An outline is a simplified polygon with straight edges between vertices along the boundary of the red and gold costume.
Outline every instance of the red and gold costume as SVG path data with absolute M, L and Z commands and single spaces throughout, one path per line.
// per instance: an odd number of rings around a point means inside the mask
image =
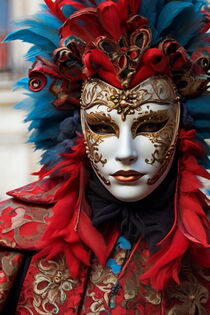
M 201 177 L 209 179 L 208 166 L 208 148 L 204 140 L 209 137 L 209 108 L 207 104 L 210 99 L 208 91 L 209 73 L 209 14 L 203 10 L 203 4 L 200 0 L 178 1 L 150 0 L 134 1 L 123 0 L 113 1 L 85 0 L 45 0 L 45 5 L 35 17 L 19 23 L 20 29 L 8 35 L 7 40 L 21 39 L 33 44 L 26 57 L 33 62 L 28 79 L 21 80 L 16 84 L 28 89 L 29 97 L 17 107 L 30 109 L 25 121 L 30 121 L 30 141 L 34 142 L 36 148 L 44 150 L 37 182 L 9 192 L 11 198 L 0 204 L 0 306 L 2 314 L 38 315 L 68 314 L 159 315 L 210 315 L 210 276 L 209 221 L 207 215 L 209 202 L 206 195 L 202 190 Z M 137 125 L 129 130 L 131 142 L 140 136 L 155 149 L 150 158 L 143 161 L 146 166 L 159 164 L 158 173 L 147 181 L 146 188 L 158 183 L 139 204 L 140 199 L 128 200 L 113 198 L 110 181 L 106 179 L 102 170 L 108 159 L 104 159 L 98 146 L 111 136 L 120 139 L 120 126 L 125 125 L 127 117 Z M 162 106 L 166 107 L 177 106 L 176 117 L 165 117 L 160 110 L 151 110 L 150 106 Z M 136 212 L 136 206 L 142 207 L 142 213 L 153 213 L 155 219 L 149 223 Z M 126 167 L 123 173 L 117 174 L 119 192 Z M 91 184 L 93 169 L 98 178 L 95 182 L 96 189 Z M 140 124 L 133 115 L 142 113 L 142 107 L 144 112 Z M 85 139 L 81 133 L 80 104 L 84 120 L 82 126 Z M 167 80 L 169 97 L 160 83 Z M 126 179 L 132 182 L 136 174 L 130 172 Z M 91 112 L 93 106 L 104 109 L 100 112 Z M 102 214 L 99 220 L 95 212 L 95 206 Z M 104 187 L 112 193 L 106 199 Z M 114 116 L 119 118 L 119 125 L 112 121 Z M 152 210 L 157 203 L 159 215 Z M 159 133 L 166 125 L 169 131 Z M 85 122 L 86 114 L 93 123 Z M 138 179 L 146 175 L 139 172 Z M 162 197 L 170 191 L 169 198 Z M 156 237 L 156 225 L 160 235 Z M 175 184 L 169 189 L 172 179 Z M 109 88 L 103 90 L 103 85 Z

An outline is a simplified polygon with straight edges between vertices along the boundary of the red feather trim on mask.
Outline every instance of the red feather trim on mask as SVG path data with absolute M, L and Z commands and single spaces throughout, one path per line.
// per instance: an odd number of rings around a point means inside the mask
M 178 274 L 183 256 L 188 249 L 192 256 L 190 257 L 204 267 L 210 267 L 210 260 L 206 261 L 205 259 L 199 258 L 201 251 L 205 257 L 210 257 L 210 245 L 208 239 L 208 235 L 210 223 L 204 210 L 208 207 L 206 198 L 203 193 L 199 190 L 202 186 L 198 176 L 204 177 L 210 179 L 210 174 L 198 164 L 195 156 L 199 157 L 204 154 L 204 150 L 201 145 L 195 139 L 195 130 L 186 131 L 181 129 L 179 137 L 179 150 L 180 152 L 178 178 L 176 195 L 177 201 L 177 207 L 175 215 L 176 221 L 172 231 L 159 243 L 160 248 L 159 251 L 152 255 L 147 263 L 147 271 L 140 277 L 140 281 L 147 283 L 149 282 L 154 289 L 162 290 L 169 280 L 172 279 L 179 284 Z

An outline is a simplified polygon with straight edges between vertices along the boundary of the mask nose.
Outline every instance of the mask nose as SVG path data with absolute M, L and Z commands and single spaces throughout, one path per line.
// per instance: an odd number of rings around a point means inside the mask
M 120 135 L 119 140 L 118 148 L 116 148 L 116 153 L 115 157 L 116 161 L 119 161 L 126 165 L 129 165 L 135 163 L 138 158 L 138 153 L 137 153 L 133 137 L 132 136 L 131 131 L 126 128 L 126 129 L 123 130 Z

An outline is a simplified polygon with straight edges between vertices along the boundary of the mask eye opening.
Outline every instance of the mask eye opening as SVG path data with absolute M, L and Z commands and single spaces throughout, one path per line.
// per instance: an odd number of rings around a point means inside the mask
M 154 121 L 146 122 L 142 124 L 139 126 L 138 127 L 136 131 L 136 135 L 142 134 L 145 133 L 152 133 L 160 131 L 164 128 L 168 121 L 168 119 L 165 120 L 161 122 Z
M 94 123 L 88 123 L 88 127 L 89 127 L 91 131 L 99 135 L 104 135 L 115 134 L 115 131 L 113 127 L 110 124 L 106 123 L 105 123 L 101 122 L 103 123 L 98 123 L 92 124 Z

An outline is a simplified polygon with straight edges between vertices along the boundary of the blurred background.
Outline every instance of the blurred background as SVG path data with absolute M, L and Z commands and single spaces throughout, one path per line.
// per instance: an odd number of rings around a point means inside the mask
M 16 80 L 25 75 L 29 66 L 24 60 L 24 54 L 30 46 L 19 41 L 12 43 L 0 43 L 0 200 L 5 199 L 7 191 L 23 186 L 32 181 L 36 181 L 36 177 L 29 175 L 33 172 L 39 169 L 38 162 L 40 158 L 40 152 L 34 152 L 32 145 L 24 143 L 27 141 L 27 125 L 23 123 L 25 113 L 18 110 L 14 110 L 13 106 L 17 103 L 24 97 L 23 92 L 19 91 L 12 92 L 12 86 Z M 0 0 L 0 39 L 3 39 L 7 33 L 13 30 L 12 21 L 27 17 L 37 11 L 42 0 Z M 210 188 L 210 183 L 207 187 Z
M 6 195 L 5 196 L 6 191 L 22 186 L 37 179 L 29 174 L 39 169 L 38 163 L 40 156 L 40 152 L 34 152 L 31 144 L 25 144 L 27 138 L 27 125 L 23 123 L 25 113 L 18 110 L 14 110 L 12 107 L 24 97 L 23 93 L 20 91 L 12 91 L 12 86 L 16 80 L 25 75 L 29 66 L 24 60 L 24 54 L 30 46 L 20 41 L 17 41 L 13 43 L 0 43 L 0 200 L 5 199 Z M 13 30 L 12 21 L 27 17 L 35 12 L 39 9 L 40 0 L 0 0 L 0 39 L 2 40 L 9 31 Z

